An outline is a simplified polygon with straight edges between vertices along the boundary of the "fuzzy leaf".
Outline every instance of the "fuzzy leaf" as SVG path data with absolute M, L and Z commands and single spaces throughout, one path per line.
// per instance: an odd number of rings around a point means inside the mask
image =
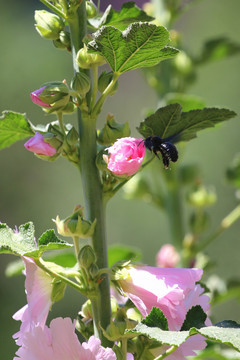
M 113 71 L 114 72 L 120 74 L 130 70 L 148 66 L 154 66 L 162 60 L 172 57 L 178 53 L 178 50 L 166 46 L 169 41 L 169 33 L 164 27 L 146 23 L 133 23 L 123 32 L 111 26 L 104 26 L 95 33 L 93 34 L 94 40 L 88 43 L 88 48 L 90 52 L 97 53 L 104 57 Z
M 33 135 L 34 135 L 34 133 L 31 128 L 31 126 L 28 120 L 26 119 L 25 114 L 22 114 L 14 112 L 8 111 L 4 111 L 2 116 L 0 118 L 0 149 L 2 149 L 8 147 L 17 141 Z
M 39 257 L 41 256 L 43 252 L 51 250 L 58 250 L 67 248 L 72 246 L 72 245 L 58 238 L 55 234 L 54 230 L 50 229 L 43 233 L 39 239 L 38 240 L 38 249 L 25 254 L 25 256 L 35 257 Z
M 181 108 L 180 104 L 171 104 L 161 108 L 159 108 L 156 112 L 145 119 L 143 123 L 142 121 L 138 130 L 144 137 L 151 136 L 159 136 L 163 138 L 169 138 L 170 136 L 172 142 L 187 141 L 197 137 L 197 132 L 206 128 L 212 127 L 221 122 L 232 118 L 236 116 L 236 113 L 227 109 L 208 108 L 193 110 L 186 112 L 181 112 Z
M 108 6 L 103 15 L 100 21 L 99 27 L 106 25 L 114 26 L 114 27 L 120 29 L 118 30 L 123 30 L 129 25 L 134 22 L 138 22 L 142 21 L 143 22 L 152 21 L 154 18 L 148 15 L 135 4 L 135 2 L 127 2 L 122 4 L 121 10 L 119 11 L 114 10 L 111 5 Z
M 20 225 L 18 230 L 14 231 L 5 224 L 0 224 L 0 253 L 8 253 L 22 256 L 27 252 L 34 251 L 37 249 L 37 245 L 35 241 L 34 234 L 34 225 L 30 222 L 23 225 Z
M 163 313 L 159 308 L 155 307 L 153 307 L 150 313 L 146 318 L 142 320 L 142 324 L 144 324 L 148 326 L 149 327 L 155 327 L 159 328 L 163 330 L 168 330 L 168 323 L 166 318 Z
M 205 326 L 205 322 L 207 318 L 207 316 L 200 305 L 195 305 L 197 306 L 194 306 L 187 312 L 186 317 L 183 324 L 181 328 L 181 332 L 182 331 L 188 330 L 193 327 L 198 328 L 204 327 Z

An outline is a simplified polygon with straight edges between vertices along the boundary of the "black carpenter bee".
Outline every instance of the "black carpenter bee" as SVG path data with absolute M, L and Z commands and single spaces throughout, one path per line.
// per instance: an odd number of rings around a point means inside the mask
M 176 147 L 172 143 L 168 141 L 171 138 L 164 139 L 159 136 L 147 136 L 149 137 L 145 138 L 144 143 L 145 147 L 152 152 L 160 159 L 158 152 L 160 152 L 162 156 L 162 158 L 163 164 L 165 169 L 168 169 L 170 161 L 175 162 L 178 160 L 178 152 Z

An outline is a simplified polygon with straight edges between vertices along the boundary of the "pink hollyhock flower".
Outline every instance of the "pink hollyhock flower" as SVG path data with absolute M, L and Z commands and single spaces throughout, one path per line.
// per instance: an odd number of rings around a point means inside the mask
M 38 267 L 32 259 L 26 257 L 22 257 L 25 265 L 25 273 L 26 277 L 25 286 L 27 297 L 27 304 L 19 310 L 13 315 L 13 318 L 22 322 L 20 329 L 21 330 L 12 336 L 16 341 L 17 345 L 21 345 L 25 334 L 30 331 L 37 326 L 43 328 L 45 324 L 51 305 L 52 282 L 52 278 L 46 273 Z
M 125 137 L 117 140 L 112 146 L 107 149 L 110 155 L 108 156 L 104 155 L 104 160 L 106 161 L 108 169 L 117 175 L 123 175 L 130 176 L 137 172 L 141 165 L 144 158 L 145 152 L 145 148 L 144 143 L 142 139 L 138 139 L 131 137 Z
M 49 329 L 46 325 L 45 327 L 37 326 L 27 333 L 25 333 L 23 344 L 16 353 L 17 357 L 13 358 L 16 360 L 60 360 L 116 360 L 116 356 L 113 350 L 109 348 L 105 348 L 101 346 L 101 342 L 93 336 L 91 336 L 88 342 L 80 343 L 76 334 L 75 333 L 75 325 L 70 318 L 57 318 L 52 320 Z
M 169 330 L 174 331 L 179 331 L 185 319 L 187 313 L 193 306 L 200 305 L 206 313 L 209 309 L 210 305 L 208 296 L 203 294 L 204 289 L 197 283 L 201 278 L 203 272 L 202 269 L 187 269 L 161 268 L 145 266 L 130 266 L 124 269 L 127 270 L 129 276 L 117 281 L 122 289 L 135 305 L 140 312 L 145 317 L 149 314 L 153 307 L 157 307 L 161 309 L 168 320 Z M 194 350 L 200 350 L 205 348 L 206 344 L 202 336 L 195 335 L 189 339 L 183 344 L 171 355 L 166 358 L 169 360 L 180 359 L 185 359 L 185 356 L 192 355 Z M 208 318 L 204 324 L 208 325 L 212 324 Z M 175 357 L 177 353 L 179 357 Z
M 44 141 L 44 136 L 41 134 L 37 132 L 36 131 L 35 135 L 24 144 L 25 148 L 30 151 L 36 153 L 34 154 L 43 155 L 52 156 L 57 153 L 56 149 L 49 144 Z
M 45 85 L 44 87 L 42 87 L 34 91 L 30 94 L 31 100 L 32 100 L 34 104 L 45 107 L 51 107 L 51 105 L 45 103 L 41 100 L 40 100 L 39 96 L 46 87 Z
M 161 267 L 172 268 L 176 267 L 180 259 L 180 257 L 174 246 L 170 244 L 164 244 L 159 251 L 156 256 L 156 263 L 158 267 Z

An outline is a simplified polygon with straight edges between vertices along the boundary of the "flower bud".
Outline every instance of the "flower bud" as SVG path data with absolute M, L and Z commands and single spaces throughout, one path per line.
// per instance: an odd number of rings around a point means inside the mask
M 88 270 L 90 266 L 96 262 L 96 256 L 94 251 L 90 245 L 85 245 L 80 251 L 78 255 L 78 259 L 81 266 L 87 270 Z
M 216 201 L 217 199 L 216 194 L 213 188 L 209 189 L 211 188 L 208 189 L 202 185 L 198 185 L 196 186 L 188 192 L 187 196 L 187 200 L 190 205 L 197 207 L 204 207 L 213 205 Z
M 44 136 L 41 134 L 37 132 L 36 131 L 35 135 L 24 144 L 25 148 L 30 151 L 35 153 L 37 155 L 44 155 L 50 157 L 56 154 L 57 152 L 56 148 L 55 148 L 46 142 L 44 140 Z
M 107 121 L 103 129 L 99 132 L 98 137 L 98 142 L 103 145 L 107 145 L 112 144 L 118 139 L 128 137 L 130 136 L 130 130 L 128 122 L 121 124 L 117 122 L 114 120 L 114 116 L 110 114 L 109 113 L 105 121 Z
M 191 58 L 184 52 L 182 51 L 178 53 L 173 60 L 173 63 L 175 67 L 180 73 L 185 75 L 189 74 L 192 70 L 192 62 Z
M 59 38 L 59 34 L 61 30 L 63 30 L 65 26 L 63 20 L 57 15 L 44 10 L 37 10 L 39 11 L 35 11 L 35 19 L 36 23 L 35 25 L 36 29 L 41 36 L 47 39 L 53 40 L 57 40 Z
M 180 259 L 180 258 L 179 254 L 174 246 L 170 244 L 164 244 L 159 251 L 156 256 L 156 263 L 158 267 L 161 267 L 172 268 L 176 267 Z
M 56 223 L 58 233 L 64 236 L 71 236 L 69 237 L 77 236 L 81 238 L 88 238 L 92 236 L 93 235 L 96 223 L 96 219 L 92 222 L 83 219 L 83 214 L 82 207 L 78 207 L 72 215 L 67 218 L 63 220 L 60 220 L 59 216 L 57 216 L 56 220 L 52 220 Z
M 71 82 L 71 88 L 79 95 L 83 97 L 89 92 L 90 88 L 90 79 L 88 75 L 87 75 L 83 72 L 80 72 L 76 73 Z
M 87 18 L 90 19 L 96 16 L 98 11 L 97 12 L 97 8 L 94 3 L 90 0 L 88 1 L 86 1 L 86 10 Z
M 65 47 L 69 50 L 71 50 L 71 42 L 70 33 L 68 31 L 62 30 L 64 31 L 61 31 L 59 35 L 59 39 L 64 46 L 65 44 Z
M 70 145 L 74 145 L 78 142 L 79 138 L 79 134 L 78 133 L 74 127 L 73 126 L 67 134 L 66 139 L 67 139 L 67 143 Z
M 49 113 L 56 111 L 59 111 L 65 108 L 69 101 L 70 97 L 69 89 L 67 85 L 63 82 L 57 81 L 53 82 L 51 82 L 43 84 L 43 87 L 31 93 L 31 98 L 34 103 L 43 107 L 43 110 Z
M 227 179 L 230 183 L 238 188 L 240 188 L 240 154 L 237 154 L 234 159 L 233 161 L 228 168 L 226 172 L 226 175 Z
M 84 43 L 84 47 L 78 51 L 76 60 L 79 66 L 84 69 L 88 69 L 92 67 L 93 66 L 100 66 L 106 63 L 105 58 L 98 54 L 93 54 L 88 52 L 87 46 Z
M 104 91 L 110 83 L 112 81 L 113 77 L 113 72 L 109 72 L 103 71 L 99 77 L 98 82 L 98 89 L 102 94 Z M 117 81 L 112 89 L 108 94 L 109 96 L 113 96 L 117 90 L 118 88 L 118 81 Z
M 66 48 L 64 44 L 59 40 L 61 39 L 56 39 L 58 40 L 53 40 L 53 43 L 56 48 L 61 50 L 65 50 Z

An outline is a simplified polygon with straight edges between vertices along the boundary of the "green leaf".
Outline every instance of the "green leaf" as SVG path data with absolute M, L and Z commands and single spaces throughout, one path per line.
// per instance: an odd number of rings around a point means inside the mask
M 125 331 L 128 337 L 135 336 L 142 334 L 153 340 L 158 341 L 163 344 L 174 346 L 179 346 L 187 340 L 191 336 L 198 334 L 202 335 L 208 339 L 222 343 L 232 347 L 236 350 L 240 352 L 240 328 L 223 328 L 215 326 L 204 327 L 200 329 L 192 328 L 188 331 L 166 331 L 156 328 L 149 327 L 141 323 L 139 323 L 134 329 Z
M 195 305 L 197 306 L 194 306 L 188 311 L 185 319 L 183 324 L 181 328 L 181 332 L 182 331 L 188 330 L 193 327 L 198 328 L 204 327 L 205 326 L 205 322 L 207 318 L 207 316 L 200 305 Z
M 25 114 L 22 114 L 14 112 L 8 111 L 4 111 L 2 116 L 0 118 L 0 149 L 2 149 L 6 147 L 8 147 L 17 141 L 33 135 L 34 135 L 34 133 L 31 128 L 31 126 L 28 120 L 26 119 Z
M 109 267 L 110 267 L 114 264 L 119 261 L 127 261 L 129 260 L 140 261 L 142 257 L 140 250 L 133 247 L 126 246 L 120 245 L 113 245 L 108 248 Z
M 34 225 L 30 222 L 23 225 L 20 225 L 18 230 L 14 231 L 5 224 L 0 224 L 0 253 L 8 253 L 22 256 L 23 255 L 28 252 L 37 250 L 37 245 L 35 241 L 34 234 Z
M 25 256 L 35 257 L 39 258 L 42 254 L 43 252 L 53 250 L 58 250 L 68 248 L 73 246 L 63 240 L 58 238 L 55 234 L 54 230 L 50 229 L 43 233 L 39 239 L 38 240 L 38 249 L 35 250 L 27 253 L 25 253 Z
M 186 112 L 181 112 L 181 108 L 180 104 L 171 104 L 164 107 L 160 108 L 153 114 L 148 117 L 142 122 L 140 124 L 138 130 L 144 137 L 151 136 L 159 136 L 163 138 L 172 137 L 172 142 L 187 141 L 197 137 L 197 132 L 206 128 L 212 127 L 219 123 L 230 119 L 236 116 L 236 113 L 227 109 L 208 108 L 193 110 Z
M 209 61 L 219 60 L 225 58 L 225 57 L 237 54 L 240 52 L 240 44 L 235 43 L 230 40 L 230 39 L 222 37 L 222 38 L 213 39 L 208 41 L 205 43 L 203 48 L 202 53 L 198 58 L 194 60 L 195 64 L 200 64 L 205 63 Z
M 109 5 L 107 9 L 105 11 L 100 21 L 99 27 L 106 25 L 114 26 L 114 27 L 120 29 L 118 30 L 123 30 L 129 25 L 134 22 L 141 22 L 139 21 L 145 22 L 154 20 L 154 18 L 148 15 L 142 10 L 138 7 L 136 6 L 135 2 L 127 2 L 122 5 L 120 12 L 113 9 L 111 5 Z
M 168 324 L 167 319 L 164 315 L 162 311 L 158 308 L 157 307 L 153 307 L 149 315 L 144 319 L 143 319 L 141 323 L 146 325 L 149 327 L 155 327 L 159 328 L 163 330 L 168 330 Z
M 147 23 L 132 23 L 126 30 L 122 32 L 114 27 L 110 26 L 104 26 L 95 33 L 93 34 L 94 40 L 88 43 L 88 48 L 90 52 L 97 53 L 104 57 L 113 71 L 114 72 L 120 74 L 130 70 L 148 66 L 154 66 L 162 60 L 172 57 L 178 53 L 178 50 L 165 46 L 169 41 L 169 34 L 165 27 Z

